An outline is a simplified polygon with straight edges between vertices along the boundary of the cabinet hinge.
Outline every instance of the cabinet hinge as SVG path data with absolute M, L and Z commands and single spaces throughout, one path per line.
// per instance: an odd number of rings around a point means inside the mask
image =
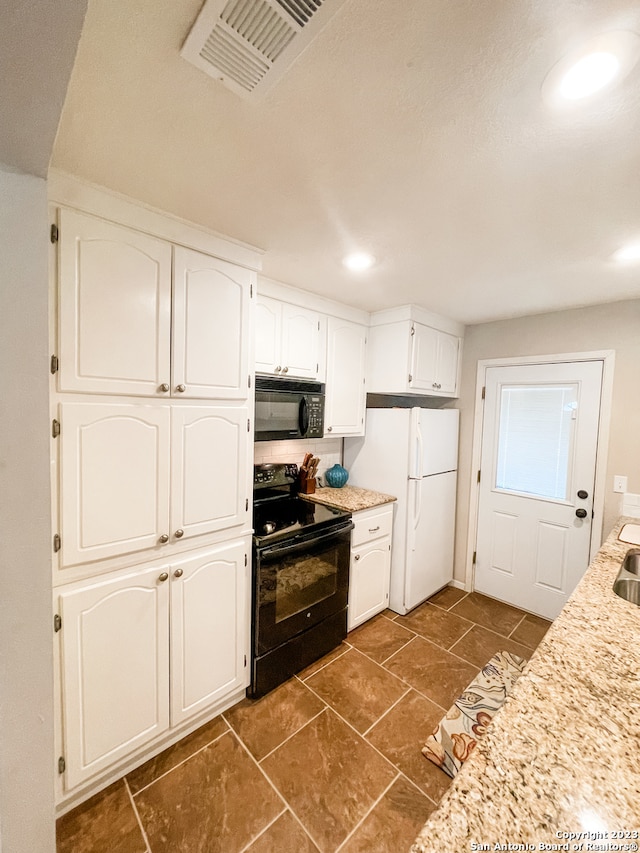
M 245 568 L 248 564 L 248 556 L 245 552 L 244 558 L 244 562 Z
M 320 372 L 319 371 L 319 363 L 317 363 L 316 366 L 316 373 Z
M 247 658 L 245 654 L 244 656 L 244 665 L 245 669 L 247 665 Z
M 59 239 L 59 230 L 57 224 L 53 223 L 50 230 L 50 239 L 51 243 L 57 243 Z
M 412 382 L 412 376 L 413 375 L 409 374 L 408 379 L 409 382 Z
M 52 355 L 50 362 L 50 370 L 51 374 L 57 373 L 59 368 L 59 361 L 57 355 Z
M 248 388 L 251 388 L 251 375 L 249 375 L 248 378 Z
M 253 286 L 254 285 L 250 284 L 250 298 L 254 297 L 253 296 Z
M 61 538 L 59 534 L 55 534 L 53 538 L 53 547 L 54 553 L 56 553 L 60 551 L 61 547 Z
M 317 326 L 318 331 L 320 331 L 320 321 L 318 321 Z
M 52 422 L 52 436 L 53 438 L 57 438 L 60 434 L 60 423 L 57 419 L 53 419 Z
M 66 768 L 66 762 L 64 757 L 60 756 L 58 760 L 58 772 L 59 774 L 63 774 L 65 772 Z
M 245 511 L 248 511 L 249 506 L 249 502 L 248 498 L 246 498 L 245 505 Z M 246 554 L 245 556 L 245 566 L 246 564 Z
M 60 615 L 55 613 L 53 622 L 54 626 L 54 632 L 56 633 L 60 631 L 62 627 L 62 620 Z
M 483 386 L 481 395 L 481 399 L 483 400 L 485 399 L 486 387 L 487 386 Z
M 477 475 L 477 483 L 480 483 L 481 481 L 481 472 L 482 471 L 478 470 Z
M 248 419 L 247 422 L 247 431 L 250 432 L 250 419 Z
M 475 551 L 474 550 L 472 560 L 472 564 L 476 565 L 477 552 Z
M 411 336 L 414 336 L 415 334 L 415 327 L 413 324 L 411 327 L 411 333 L 410 331 Z

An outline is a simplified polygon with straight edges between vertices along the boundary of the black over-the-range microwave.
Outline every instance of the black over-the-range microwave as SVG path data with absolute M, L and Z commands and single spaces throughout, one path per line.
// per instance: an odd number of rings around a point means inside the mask
M 255 376 L 255 440 L 259 441 L 323 437 L 325 387 L 323 383 L 304 380 Z

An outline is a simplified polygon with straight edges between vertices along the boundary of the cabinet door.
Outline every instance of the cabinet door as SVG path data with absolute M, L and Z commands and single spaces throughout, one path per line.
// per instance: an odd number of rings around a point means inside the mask
M 282 304 L 268 297 L 258 296 L 256 301 L 255 318 L 256 333 L 255 338 L 255 368 L 256 372 L 279 374 L 282 367 L 281 360 Z
M 169 532 L 169 406 L 162 405 L 106 403 L 65 403 L 60 405 L 61 417 L 60 451 L 61 563 L 67 566 L 155 547 L 159 536 Z
M 59 602 L 62 627 L 60 634 L 64 740 L 64 753 L 66 762 L 65 787 L 72 789 L 160 735 L 169 726 L 169 594 L 168 571 L 155 567 L 130 576 L 91 584 L 60 595 Z
M 247 521 L 249 486 L 247 479 L 248 433 L 248 411 L 247 407 L 182 406 L 174 405 L 172 409 L 171 538 L 187 538 L 243 524 Z
M 383 610 L 388 606 L 390 575 L 390 538 L 386 537 L 353 550 L 351 561 L 349 593 L 348 630 L 351 630 Z
M 316 378 L 319 370 L 319 315 L 315 312 L 282 302 L 282 347 L 281 351 L 282 369 L 282 375 L 309 378 Z
M 364 435 L 365 396 L 365 375 L 366 327 L 344 320 L 328 317 L 328 349 L 326 395 L 325 432 L 333 435 Z
M 456 336 L 441 332 L 440 331 L 438 341 L 438 376 L 437 380 L 440 386 L 438 392 L 455 394 L 457 389 L 458 364 L 460 339 Z
M 174 257 L 172 394 L 186 397 L 228 399 L 246 399 L 248 392 L 249 360 L 249 318 L 250 288 L 253 272 L 183 247 L 174 247 Z
M 170 382 L 171 266 L 171 246 L 147 235 L 88 216 L 63 209 L 60 213 L 59 265 L 60 349 L 59 390 L 95 393 L 146 395 L 162 395 L 161 384 Z
M 412 339 L 411 380 L 409 384 L 411 389 L 419 389 L 431 392 L 437 392 L 438 350 L 439 331 L 415 322 L 412 326 Z
M 171 724 L 175 725 L 248 684 L 248 669 L 246 665 L 248 626 L 247 546 L 241 541 L 211 551 L 206 554 L 181 560 L 172 565 L 171 590 Z

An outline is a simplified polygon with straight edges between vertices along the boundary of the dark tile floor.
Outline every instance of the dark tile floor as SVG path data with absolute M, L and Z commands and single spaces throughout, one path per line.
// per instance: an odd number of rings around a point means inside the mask
M 352 632 L 340 647 L 256 703 L 245 700 L 58 820 L 58 853 L 333 853 L 396 853 L 407 849 L 447 788 L 450 779 L 420 754 L 422 745 L 448 707 L 495 651 L 504 649 L 528 658 L 546 632 L 549 622 L 478 594 L 447 588 L 403 618 L 388 610 Z

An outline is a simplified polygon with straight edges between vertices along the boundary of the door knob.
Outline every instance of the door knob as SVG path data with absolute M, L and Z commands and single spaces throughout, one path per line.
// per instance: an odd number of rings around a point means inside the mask
M 170 537 L 166 534 L 162 534 L 159 538 L 159 542 L 162 544 L 164 544 L 168 542 L 169 538 Z
M 288 367 L 286 366 L 282 369 L 282 373 L 287 373 L 288 371 Z
M 174 577 L 179 578 L 183 575 L 183 570 L 180 568 L 179 568 L 174 571 Z
M 179 529 L 175 531 L 174 536 L 177 538 L 181 538 L 184 534 L 184 533 L 183 529 Z
M 183 384 L 178 384 L 175 389 L 176 391 L 181 393 L 185 392 L 186 388 L 187 387 Z
M 167 572 L 163 572 L 159 575 L 158 580 L 160 582 L 165 582 L 168 578 L 169 576 Z
M 274 372 L 280 372 L 282 370 L 281 366 L 277 366 L 274 368 Z
M 587 516 L 587 512 L 584 508 L 580 508 L 575 511 L 575 514 L 578 518 L 582 519 L 586 517 Z
M 583 500 L 588 498 L 589 496 L 587 491 L 583 490 L 579 490 L 577 493 L 577 497 Z
M 162 383 L 159 387 L 159 391 L 164 393 L 169 392 L 170 388 L 170 387 L 168 383 Z

